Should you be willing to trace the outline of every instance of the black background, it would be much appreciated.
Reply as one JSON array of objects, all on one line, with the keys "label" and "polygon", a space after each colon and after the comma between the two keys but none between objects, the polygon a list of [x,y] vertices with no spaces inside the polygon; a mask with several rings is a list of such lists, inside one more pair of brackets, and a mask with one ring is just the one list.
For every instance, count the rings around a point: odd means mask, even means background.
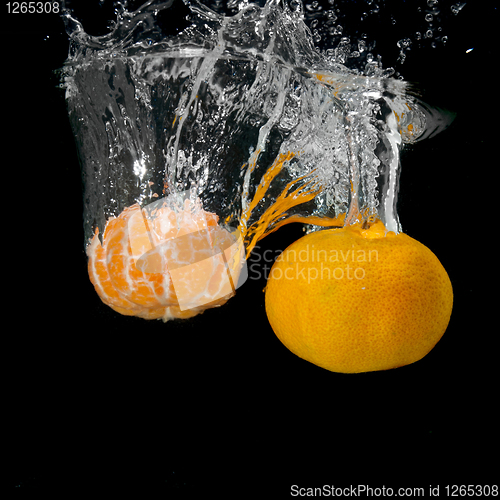
[{"label": "black background", "polygon": [[[333,374],[297,358],[279,343],[268,324],[264,307],[264,279],[251,267],[250,278],[228,304],[187,321],[163,323],[119,316],[101,303],[88,279],[83,245],[81,185],[77,155],[55,69],[62,66],[69,49],[62,21],[57,15],[7,15],[5,6],[1,17],[3,123],[2,191],[4,198],[2,245],[4,251],[3,412],[9,423],[3,427],[9,471],[6,488],[62,492],[126,490],[133,486],[171,498],[211,491],[237,499],[249,490],[287,499],[291,485],[308,486],[363,484],[389,487],[495,483],[494,460],[489,453],[498,445],[497,297],[498,253],[495,201],[497,194],[497,58],[493,41],[495,8],[469,2],[448,27],[449,41],[445,48],[413,50],[401,70],[406,79],[418,82],[428,101],[458,113],[447,132],[404,151],[399,210],[404,231],[435,251],[450,275],[456,299],[448,332],[428,356],[413,365],[390,371],[355,375]],[[301,226],[289,225],[262,241],[249,266],[268,249],[275,255],[302,234]],[[98,2],[94,2],[94,22],[101,23]]]}]

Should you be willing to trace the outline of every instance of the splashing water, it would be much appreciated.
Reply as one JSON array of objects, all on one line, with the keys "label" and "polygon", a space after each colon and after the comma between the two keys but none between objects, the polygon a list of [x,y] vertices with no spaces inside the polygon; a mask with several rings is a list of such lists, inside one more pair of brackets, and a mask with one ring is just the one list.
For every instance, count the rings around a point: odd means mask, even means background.
[{"label": "splashing water", "polygon": [[216,214],[220,224],[238,230],[248,255],[259,239],[288,222],[300,221],[312,228],[382,220],[389,231],[401,231],[396,209],[401,146],[435,134],[447,126],[447,119],[412,96],[405,81],[393,79],[370,57],[363,71],[347,68],[342,62],[340,41],[334,58],[314,47],[311,31],[305,25],[301,8],[270,0],[262,7],[243,1],[233,5],[233,16],[221,15],[195,1],[189,2],[189,26],[173,37],[162,32],[158,18],[168,12],[172,2],[150,1],[131,13],[123,5],[110,34],[98,37],[89,36],[67,8],[64,15],[70,42],[70,53],[63,72],[68,109],[81,161],[85,188],[84,221],[86,242],[105,229],[107,222],[132,206],[143,207],[186,190],[200,200],[206,214]]}]

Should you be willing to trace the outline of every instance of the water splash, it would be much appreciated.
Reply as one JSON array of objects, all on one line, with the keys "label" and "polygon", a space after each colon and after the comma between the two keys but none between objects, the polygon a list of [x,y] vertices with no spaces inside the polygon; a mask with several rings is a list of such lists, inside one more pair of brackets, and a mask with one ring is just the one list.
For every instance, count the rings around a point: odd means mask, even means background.
[{"label": "water splash", "polygon": [[132,13],[121,3],[110,34],[91,37],[67,7],[64,14],[71,45],[64,73],[68,109],[81,160],[85,187],[85,234],[88,239],[111,218],[135,203],[144,206],[169,193],[195,188],[205,208],[217,214],[227,224],[241,227],[249,252],[258,239],[288,222],[297,221],[319,225],[340,225],[346,213],[345,223],[381,218],[388,229],[397,232],[401,229],[396,210],[400,146],[433,135],[446,125],[440,114],[415,98],[405,82],[387,77],[389,73],[369,58],[364,74],[341,64],[342,40],[333,59],[315,48],[312,34],[304,22],[302,9],[272,0],[261,7],[243,2],[233,4],[237,11],[233,16],[221,15],[195,1],[189,3],[189,26],[173,36],[163,32],[159,18],[170,10],[172,2],[149,1]]}]

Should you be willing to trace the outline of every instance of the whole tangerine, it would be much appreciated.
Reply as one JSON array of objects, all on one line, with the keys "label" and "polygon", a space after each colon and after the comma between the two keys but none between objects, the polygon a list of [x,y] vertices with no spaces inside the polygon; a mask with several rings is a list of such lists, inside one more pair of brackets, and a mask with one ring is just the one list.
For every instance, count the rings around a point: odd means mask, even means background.
[{"label": "whole tangerine", "polygon": [[414,363],[427,355],[441,338],[449,323],[453,301],[452,285],[446,271],[434,253],[424,245],[404,233],[388,232],[381,221],[376,221],[367,230],[360,224],[310,233],[290,245],[277,259],[272,267],[265,291],[265,302],[268,319],[277,337],[288,349],[301,358],[333,372],[354,373],[391,369]]}]

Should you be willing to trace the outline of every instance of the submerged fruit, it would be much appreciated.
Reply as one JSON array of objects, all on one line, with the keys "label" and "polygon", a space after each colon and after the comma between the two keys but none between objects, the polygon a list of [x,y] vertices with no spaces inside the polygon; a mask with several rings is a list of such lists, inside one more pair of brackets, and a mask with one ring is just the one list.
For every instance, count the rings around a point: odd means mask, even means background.
[{"label": "submerged fruit", "polygon": [[266,288],[266,311],[273,330],[284,345],[298,356],[319,366],[335,372],[351,373],[390,369],[412,363],[424,357],[442,337],[449,323],[453,299],[452,285],[445,270],[437,258],[427,247],[403,233],[388,232],[379,220],[368,229],[363,229],[359,224],[336,229],[314,232],[301,238],[286,249],[274,263]]},{"label": "submerged fruit", "polygon": [[103,236],[103,243],[99,240],[97,230],[87,250],[89,277],[102,301],[119,313],[149,319],[189,318],[211,307],[224,304],[233,294],[239,273],[243,249],[230,232],[218,225],[218,216],[203,210],[199,202],[187,199],[179,206],[171,206],[165,202],[151,204],[145,210],[136,205],[125,208],[119,216],[108,221]]}]

